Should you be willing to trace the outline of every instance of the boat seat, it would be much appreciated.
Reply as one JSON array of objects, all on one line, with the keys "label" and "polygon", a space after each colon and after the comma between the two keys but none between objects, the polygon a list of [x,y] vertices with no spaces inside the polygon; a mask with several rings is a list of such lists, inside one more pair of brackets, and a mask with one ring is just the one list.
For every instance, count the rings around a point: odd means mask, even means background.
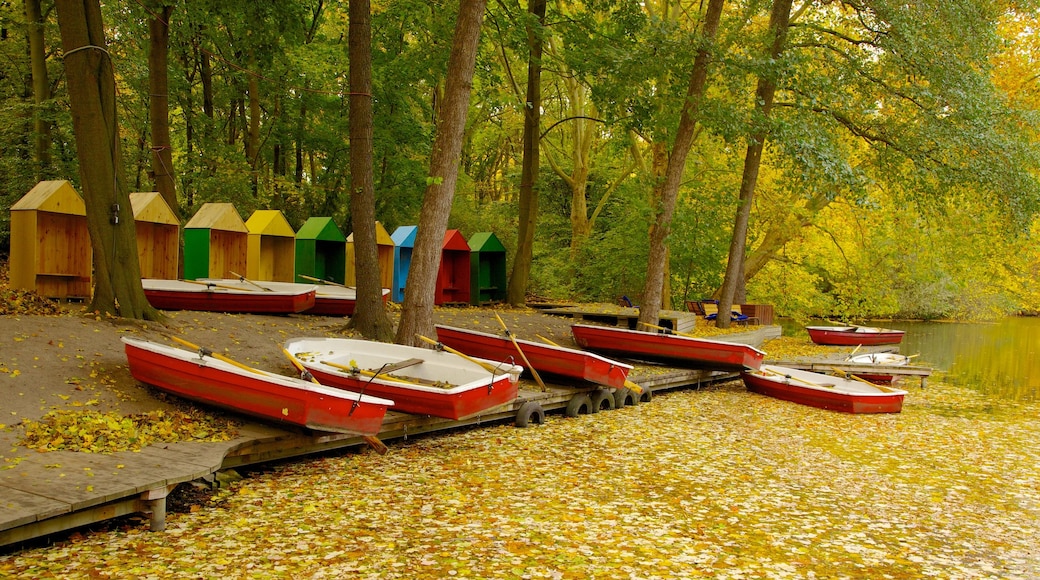
[{"label": "boat seat", "polygon": [[388,374],[404,368],[423,363],[423,360],[419,358],[411,358],[399,362],[386,365],[377,371],[381,374]]}]

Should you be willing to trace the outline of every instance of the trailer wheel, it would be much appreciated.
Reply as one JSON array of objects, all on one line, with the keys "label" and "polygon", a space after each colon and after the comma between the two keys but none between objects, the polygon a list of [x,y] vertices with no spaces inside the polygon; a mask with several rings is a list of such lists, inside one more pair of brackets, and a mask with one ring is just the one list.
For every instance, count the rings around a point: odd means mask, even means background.
[{"label": "trailer wheel", "polygon": [[590,414],[592,407],[592,401],[588,394],[581,393],[573,396],[569,402],[565,410],[565,415],[568,417],[576,417],[580,414]]},{"label": "trailer wheel", "polygon": [[638,397],[638,403],[647,403],[651,402],[653,398],[653,394],[651,390],[644,386],[642,391]]},{"label": "trailer wheel", "polygon": [[625,406],[631,406],[637,404],[637,399],[635,393],[631,390],[627,388],[621,388],[616,390],[614,394],[615,408],[619,409]]},{"label": "trailer wheel", "polygon": [[615,401],[612,393],[605,389],[600,388],[590,393],[590,399],[591,403],[590,410],[591,413],[596,413],[600,411],[612,410],[616,408]]},{"label": "trailer wheel", "polygon": [[519,428],[525,428],[529,426],[529,423],[544,424],[545,420],[545,414],[543,409],[539,403],[534,401],[529,401],[522,404],[517,412],[515,420],[515,426]]}]

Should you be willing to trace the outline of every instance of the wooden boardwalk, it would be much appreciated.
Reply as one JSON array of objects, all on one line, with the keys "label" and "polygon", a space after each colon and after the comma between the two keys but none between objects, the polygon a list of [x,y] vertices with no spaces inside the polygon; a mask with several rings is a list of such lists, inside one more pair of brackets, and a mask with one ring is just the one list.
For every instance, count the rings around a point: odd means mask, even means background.
[{"label": "wooden boardwalk", "polygon": [[[166,496],[179,484],[195,480],[212,481],[221,470],[313,454],[336,449],[366,446],[362,438],[346,435],[309,433],[302,430],[290,430],[250,421],[243,424],[235,440],[217,443],[185,442],[152,445],[138,452],[96,454],[65,451],[38,453],[26,450],[26,457],[0,473],[0,547],[134,513],[150,514],[152,529],[158,531],[165,528]],[[534,400],[546,413],[563,410],[575,395],[594,392],[598,387],[587,383],[579,387],[549,385],[546,392],[525,389],[535,385],[524,380],[517,400],[474,417],[459,421],[394,412],[387,412],[379,437],[385,441],[477,424],[512,422],[523,404]],[[736,374],[697,370],[668,369],[641,377],[633,374],[632,379],[651,392],[665,389],[686,388],[734,378]]]},{"label": "wooden boardwalk", "polygon": [[[568,306],[544,309],[543,313],[562,316],[571,316],[579,323],[587,321],[605,323],[635,330],[639,316],[639,309],[637,308],[607,305],[599,307],[579,306]],[[693,333],[698,315],[688,312],[669,310],[660,310],[659,315],[659,325],[679,332]]]}]

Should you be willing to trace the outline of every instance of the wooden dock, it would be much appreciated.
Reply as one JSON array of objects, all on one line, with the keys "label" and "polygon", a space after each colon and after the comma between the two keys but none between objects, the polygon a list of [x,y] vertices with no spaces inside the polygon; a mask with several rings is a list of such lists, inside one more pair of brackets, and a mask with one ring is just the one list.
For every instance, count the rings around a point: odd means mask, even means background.
[{"label": "wooden dock", "polygon": [[[586,306],[569,306],[544,309],[543,313],[562,316],[570,316],[579,323],[587,321],[604,323],[635,330],[637,325],[639,314],[639,308],[606,305],[597,307]],[[677,332],[693,333],[698,316],[692,313],[672,310],[660,310],[659,315],[659,325]]]},{"label": "wooden dock", "polygon": [[[0,547],[131,514],[148,514],[153,531],[165,529],[166,497],[177,485],[196,480],[213,481],[221,470],[309,455],[337,449],[366,446],[361,437],[286,429],[246,420],[235,440],[217,443],[183,442],[153,445],[138,452],[99,454],[65,451],[36,453],[26,449],[26,457],[0,472]],[[572,413],[575,399],[601,402],[605,408],[614,404],[603,400],[610,391],[587,383],[580,386],[548,385],[548,391],[540,392],[534,384],[523,380],[518,400],[460,421],[388,411],[379,436],[384,442],[472,425],[518,421],[521,413],[528,414],[536,407],[542,414],[528,417],[533,424],[544,421],[544,413]],[[671,369],[642,376],[633,374],[631,378],[650,393],[664,389],[687,388],[735,378],[738,374],[696,370]],[[625,388],[626,404],[636,404],[640,401]],[[583,412],[594,412],[586,402]]]}]

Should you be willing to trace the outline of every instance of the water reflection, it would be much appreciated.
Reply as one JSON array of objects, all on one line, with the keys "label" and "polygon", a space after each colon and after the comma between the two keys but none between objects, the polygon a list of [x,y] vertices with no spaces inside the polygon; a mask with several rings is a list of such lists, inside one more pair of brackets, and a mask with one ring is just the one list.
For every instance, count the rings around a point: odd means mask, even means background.
[{"label": "water reflection", "polygon": [[[1002,399],[1029,402],[1040,400],[1040,359],[1037,355],[1040,350],[1040,317],[1013,317],[990,323],[958,323],[886,321],[883,326],[907,331],[899,350],[903,354],[920,354],[914,362],[947,372],[947,379],[950,383],[971,388]],[[802,326],[784,324],[784,335],[807,336]]]}]

